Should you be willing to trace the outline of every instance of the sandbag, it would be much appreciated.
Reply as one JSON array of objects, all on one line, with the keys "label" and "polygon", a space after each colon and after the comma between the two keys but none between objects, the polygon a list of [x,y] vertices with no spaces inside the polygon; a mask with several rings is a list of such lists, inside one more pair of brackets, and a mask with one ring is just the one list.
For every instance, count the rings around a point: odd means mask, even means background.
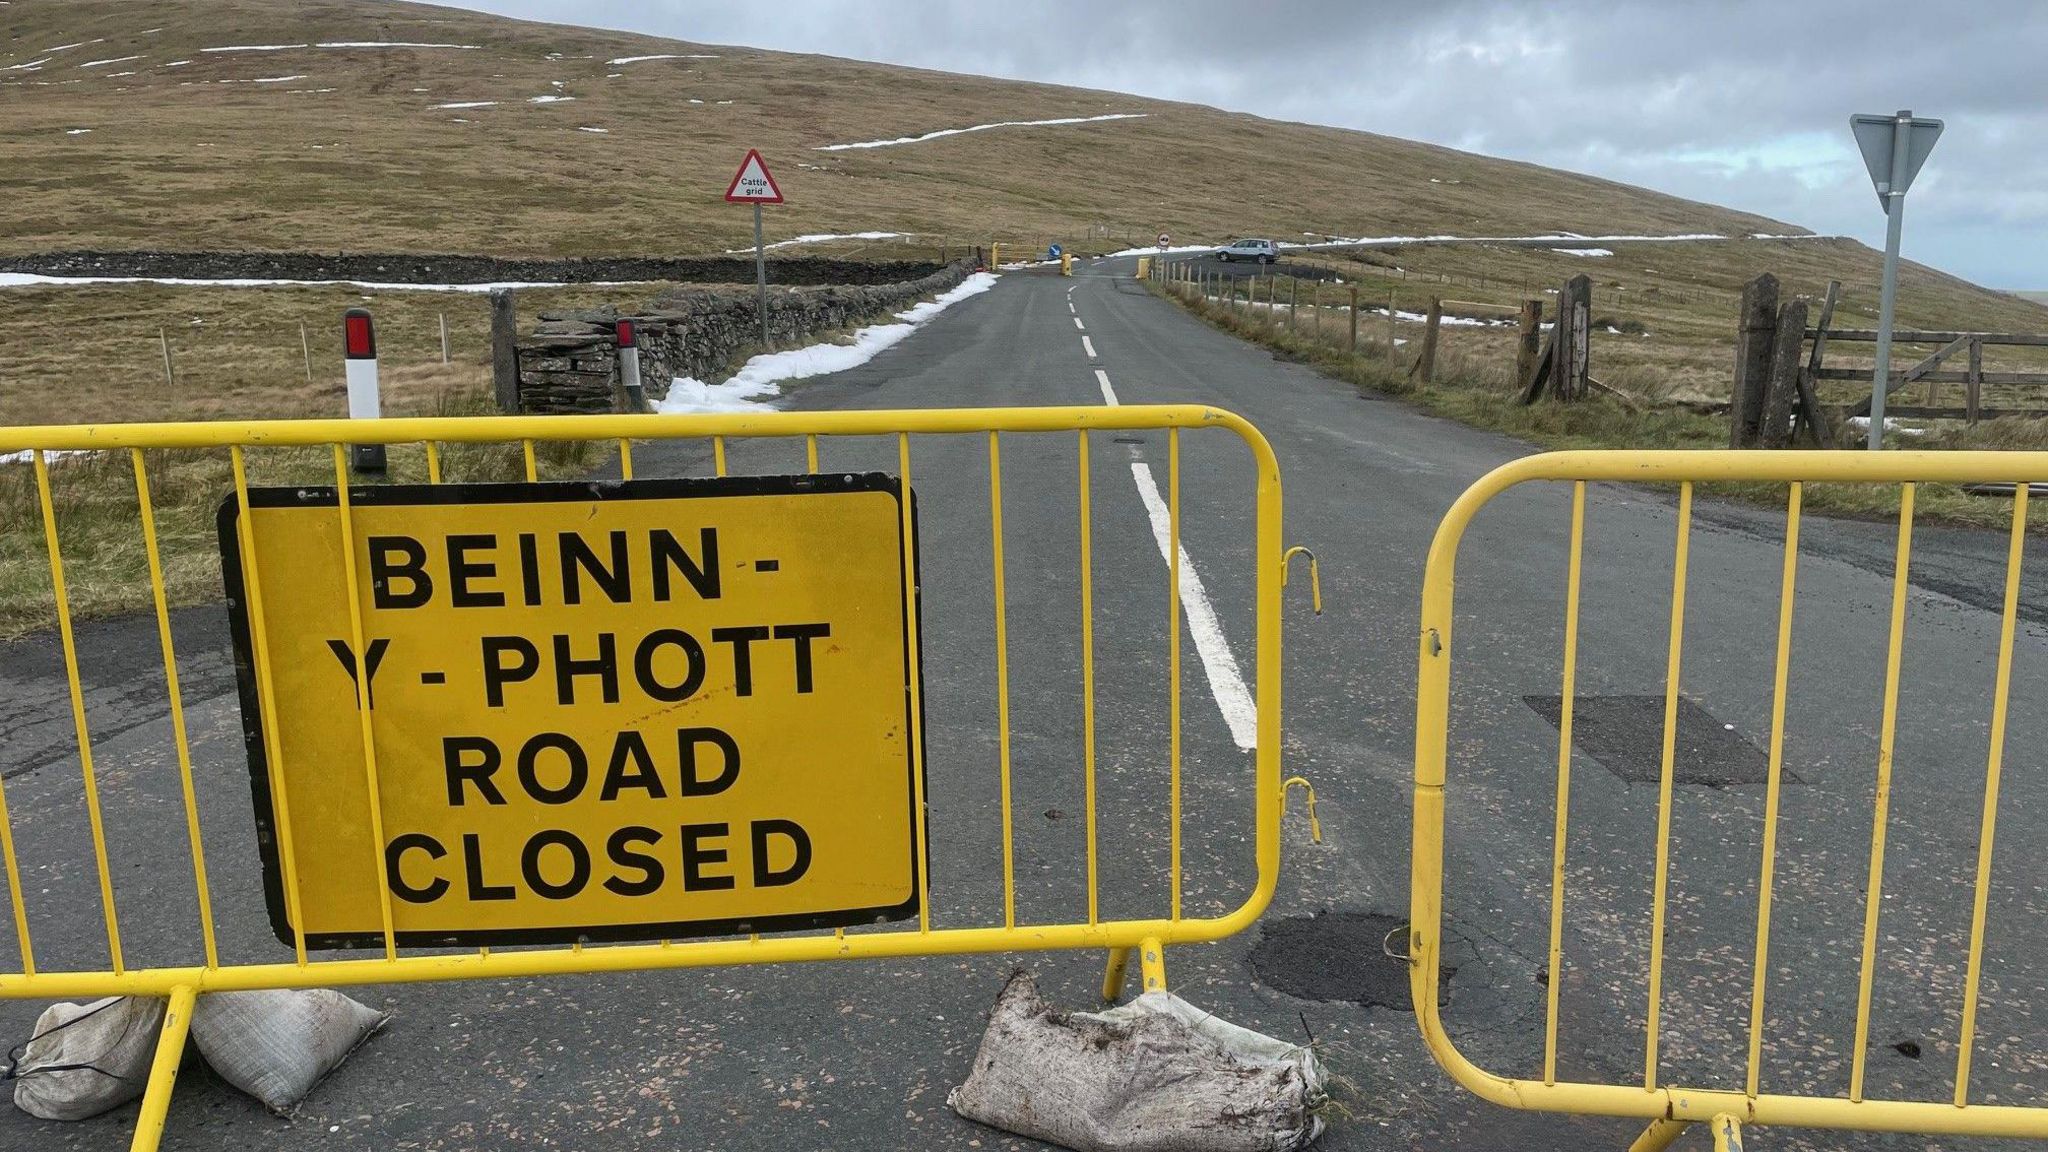
[{"label": "sandbag", "polygon": [[315,1084],[386,1023],[389,1016],[330,989],[207,993],[196,999],[190,1034],[208,1064],[223,1079],[280,1114],[287,1113],[311,1091]]},{"label": "sandbag", "polygon": [[11,1058],[6,1076],[15,1080],[14,1099],[17,1108],[44,1120],[82,1121],[143,1095],[167,1003],[161,998],[115,997],[84,1004],[58,1003],[41,1013],[30,1041]]},{"label": "sandbag", "polygon": [[1099,1013],[1059,1013],[1045,1005],[1028,973],[1013,974],[997,1001],[969,1077],[947,1100],[962,1117],[1083,1152],[1286,1152],[1307,1147],[1323,1130],[1316,1112],[1327,1099],[1324,1071],[1311,1051],[1228,1023],[1167,992],[1148,992],[1127,1005]]}]

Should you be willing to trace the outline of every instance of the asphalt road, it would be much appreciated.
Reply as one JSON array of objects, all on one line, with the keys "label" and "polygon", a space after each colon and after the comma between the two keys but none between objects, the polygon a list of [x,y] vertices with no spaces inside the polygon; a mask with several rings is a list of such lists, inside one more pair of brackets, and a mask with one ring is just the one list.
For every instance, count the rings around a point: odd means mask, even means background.
[{"label": "asphalt road", "polygon": [[[1144,292],[1114,260],[1075,277],[1015,273],[862,368],[801,385],[790,406],[811,409],[1196,401],[1238,410],[1272,439],[1286,479],[1287,538],[1321,557],[1326,613],[1311,617],[1301,580],[1288,592],[1284,768],[1316,783],[1324,842],[1311,846],[1299,812],[1287,817],[1282,881],[1267,920],[1314,917],[1253,966],[1259,933],[1167,953],[1174,990],[1240,1025],[1318,1043],[1339,1080],[1326,1148],[1624,1147],[1634,1124],[1519,1114],[1478,1102],[1437,1071],[1417,1037],[1396,961],[1320,932],[1354,914],[1405,917],[1417,606],[1424,553],[1439,517],[1466,485],[1527,447],[1368,397],[1211,330]],[[1027,1147],[953,1116],[944,1094],[965,1075],[990,1003],[1010,969],[1028,967],[1055,1004],[1091,1006],[1102,958],[1078,954],[855,963],[359,990],[395,1019],[287,1120],[271,1117],[190,1060],[173,1105],[165,1148]],[[1543,489],[1506,495],[1473,526],[1460,568],[1450,794],[1448,1022],[1466,1055],[1503,1075],[1539,1072],[1556,740],[1539,698],[1559,692],[1567,493]],[[1842,1093],[1847,1079],[1892,558],[1888,526],[1809,520],[1802,561],[1764,1073],[1767,1090]],[[1977,830],[2003,541],[1994,534],[1924,530],[1917,539],[1869,1070],[1871,1094],[1948,1095]],[[1004,441],[1020,918],[1072,918],[1082,907],[1076,454],[1071,438]],[[977,439],[918,438],[936,922],[999,919],[986,454]],[[1165,482],[1165,438],[1154,432],[1091,440],[1104,914],[1135,914],[1164,899],[1165,576],[1134,464]],[[1625,1082],[1640,1076],[1657,787],[1622,775],[1657,745],[1636,704],[1609,700],[1600,758],[1574,758],[1559,1064],[1563,1076]],[[1763,788],[1728,783],[1681,786],[1674,816],[1660,1078],[1739,1083],[1745,1049]],[[152,620],[88,627],[87,684],[131,963],[189,957],[196,933],[166,720],[154,696]],[[1687,766],[1740,781],[1766,745],[1780,543],[1767,511],[1702,501],[1695,518],[1682,685],[1699,710],[1683,742]],[[51,643],[38,636],[0,650],[1,754],[44,966],[104,959],[66,700],[48,685]],[[2022,705],[2011,720],[1975,1084],[2000,1101],[2037,1101],[2045,1088],[2043,902],[2030,870],[2043,851],[2045,717]],[[1589,496],[1580,692],[1618,698],[1662,692],[1675,516],[1669,493],[1601,486]],[[217,612],[198,608],[177,621],[224,955],[276,960],[256,884],[239,728]],[[1185,669],[1189,908],[1227,908],[1249,885],[1249,765],[1192,650]],[[1184,437],[1185,542],[1239,667],[1251,671],[1249,458],[1206,431]],[[126,1143],[133,1110],[70,1126],[0,1110],[0,1148],[102,1148]],[[2034,700],[2047,655],[2042,594],[2026,592],[2014,699]],[[703,445],[638,451],[636,473],[709,473]],[[734,472],[797,470],[800,444],[736,445]],[[1389,1005],[1297,998],[1274,983],[1355,972],[1348,995]],[[1787,1147],[1922,1147],[1926,1142],[1776,1131],[1763,1138]],[[892,443],[832,443],[827,468],[894,467]],[[5,1003],[0,1035],[25,1040],[39,1005]]]}]

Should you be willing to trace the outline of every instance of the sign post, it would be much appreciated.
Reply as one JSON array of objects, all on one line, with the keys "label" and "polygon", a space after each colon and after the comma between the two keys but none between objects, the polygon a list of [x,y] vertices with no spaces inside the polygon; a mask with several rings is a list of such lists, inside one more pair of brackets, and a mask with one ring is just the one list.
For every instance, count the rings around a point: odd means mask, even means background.
[{"label": "sign post", "polygon": [[765,247],[763,241],[762,204],[783,204],[784,199],[758,150],[750,149],[724,196],[728,202],[749,203],[753,205],[757,272],[757,294],[762,344],[765,349],[770,343],[768,324],[765,264]]},{"label": "sign post", "polygon": [[1910,110],[1901,110],[1892,116],[1854,115],[1850,124],[1888,221],[1867,447],[1874,451],[1881,447],[1885,420],[1884,411],[1889,384],[1891,346],[1905,193],[1943,130],[1942,120],[1914,117]]},{"label": "sign post", "polygon": [[[377,419],[382,415],[378,364],[372,316],[367,309],[351,308],[344,313],[345,380],[350,418],[356,419]],[[359,444],[351,447],[352,469],[359,473],[384,473],[387,467],[386,448],[381,444]]]}]

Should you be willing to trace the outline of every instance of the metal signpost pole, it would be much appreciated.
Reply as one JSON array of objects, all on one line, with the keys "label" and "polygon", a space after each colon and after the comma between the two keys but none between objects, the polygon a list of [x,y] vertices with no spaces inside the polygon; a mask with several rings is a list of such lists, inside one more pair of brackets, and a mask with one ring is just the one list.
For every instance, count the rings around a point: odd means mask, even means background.
[{"label": "metal signpost pole", "polygon": [[1874,451],[1881,449],[1885,419],[1884,413],[1889,382],[1891,351],[1906,176],[1907,154],[1911,136],[1911,111],[1900,111],[1894,132],[1889,183],[1886,191],[1887,235],[1883,266],[1878,340],[1876,344],[1872,399],[1868,435],[1868,449]]},{"label": "metal signpost pole", "polygon": [[1851,128],[1887,217],[1887,237],[1884,257],[1878,337],[1876,345],[1867,444],[1872,451],[1881,449],[1885,422],[1885,404],[1890,383],[1891,346],[1894,324],[1898,266],[1905,194],[1943,129],[1942,120],[1915,118],[1910,110],[1901,110],[1891,116],[1859,115],[1851,117]]},{"label": "metal signpost pole", "polygon": [[763,242],[762,203],[757,200],[753,205],[757,274],[757,295],[762,344],[765,350],[769,345],[765,264],[765,250]]}]

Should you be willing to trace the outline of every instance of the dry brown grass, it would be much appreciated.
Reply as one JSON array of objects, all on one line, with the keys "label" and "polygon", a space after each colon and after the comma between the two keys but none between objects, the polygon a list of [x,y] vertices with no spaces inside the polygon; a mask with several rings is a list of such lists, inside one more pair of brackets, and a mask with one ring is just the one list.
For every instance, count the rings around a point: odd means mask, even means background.
[{"label": "dry brown grass", "polygon": [[[1177,235],[1430,232],[1783,231],[1771,221],[1598,180],[1385,137],[1108,93],[532,23],[387,0],[16,0],[8,9],[0,67],[41,59],[32,50],[103,37],[36,70],[0,73],[0,151],[10,159],[0,252],[76,247],[679,254],[740,247],[750,240],[750,216],[720,197],[746,147],[763,149],[791,203],[769,211],[771,234],[879,230],[1080,243],[1094,223],[1147,236],[1163,228]],[[983,132],[870,151],[819,152],[814,147],[1000,121],[1095,115],[1146,112],[1146,119]],[[205,46],[369,40],[480,44],[479,51],[365,49],[201,54]],[[611,57],[704,52],[718,58],[607,65]],[[1254,179],[1276,155],[1289,158],[1286,182]],[[91,70],[79,63],[134,54],[148,59]],[[450,111],[435,104],[497,100],[497,107]],[[528,98],[561,92],[576,102],[535,106]],[[293,74],[303,82],[221,84]]]}]

